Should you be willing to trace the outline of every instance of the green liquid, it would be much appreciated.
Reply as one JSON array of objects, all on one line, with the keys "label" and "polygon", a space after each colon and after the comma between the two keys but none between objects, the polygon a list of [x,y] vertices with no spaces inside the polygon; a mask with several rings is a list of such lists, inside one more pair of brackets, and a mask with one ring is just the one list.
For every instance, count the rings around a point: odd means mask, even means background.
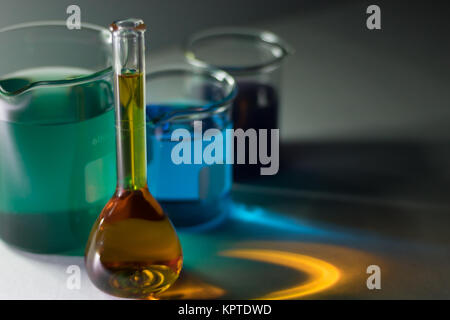
[{"label": "green liquid", "polygon": [[[96,81],[81,85],[53,88],[40,88],[33,90],[23,99],[26,103],[16,122],[0,120],[0,213],[0,236],[9,243],[26,250],[37,252],[57,252],[84,247],[92,225],[105,204],[114,192],[116,184],[115,134],[112,89],[107,81]],[[80,70],[65,68],[47,68],[43,70],[28,70],[15,75],[15,79],[9,83],[50,79],[62,79],[82,74]],[[3,106],[0,100],[0,111]]]}]

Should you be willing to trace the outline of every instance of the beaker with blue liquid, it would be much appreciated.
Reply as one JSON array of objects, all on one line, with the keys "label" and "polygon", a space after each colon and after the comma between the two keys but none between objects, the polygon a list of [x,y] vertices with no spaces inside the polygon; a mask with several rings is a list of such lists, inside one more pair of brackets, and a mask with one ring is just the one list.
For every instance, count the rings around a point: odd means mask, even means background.
[{"label": "beaker with blue liquid", "polygon": [[[176,227],[188,227],[201,225],[226,214],[230,208],[228,198],[232,182],[232,165],[226,161],[230,154],[230,129],[232,129],[231,106],[236,93],[236,87],[233,78],[223,71],[203,68],[181,67],[163,69],[149,73],[147,77],[147,157],[149,178],[148,185],[152,193],[166,211]],[[208,147],[212,141],[222,142],[212,154],[223,160],[211,162],[206,157]],[[173,134],[178,132],[184,133],[183,139]],[[175,158],[182,156],[185,161],[181,162]],[[206,132],[212,132],[209,136],[205,139]]]},{"label": "beaker with blue liquid", "polygon": [[0,237],[11,245],[34,252],[59,252],[84,247],[92,225],[102,208],[114,191],[116,180],[115,138],[111,58],[111,36],[108,30],[93,25],[83,24],[81,30],[69,30],[64,22],[36,22],[0,29],[0,41],[2,48],[0,69]]}]

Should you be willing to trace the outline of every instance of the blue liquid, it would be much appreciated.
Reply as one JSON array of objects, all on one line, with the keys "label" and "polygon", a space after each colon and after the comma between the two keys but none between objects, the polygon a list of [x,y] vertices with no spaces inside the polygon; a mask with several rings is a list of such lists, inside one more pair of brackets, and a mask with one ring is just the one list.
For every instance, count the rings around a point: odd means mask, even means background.
[{"label": "blue liquid", "polygon": [[[172,122],[160,124],[154,124],[151,120],[160,118],[166,114],[193,106],[191,105],[177,103],[170,105],[147,105],[147,147],[148,181],[149,188],[154,197],[159,200],[168,213],[175,225],[180,226],[192,225],[199,221],[205,222],[211,218],[221,213],[224,209],[218,200],[225,198],[231,188],[232,180],[232,165],[226,163],[226,155],[232,150],[227,150],[226,141],[226,129],[232,129],[232,123],[225,114],[214,115],[202,120],[202,130],[203,134],[207,129],[214,128],[220,130],[223,141],[223,164],[206,164],[203,158],[202,164],[194,164],[194,134],[192,120],[179,123]],[[177,165],[173,162],[171,156],[173,148],[180,143],[189,144],[191,149],[191,164],[182,163]],[[192,139],[187,142],[171,141],[172,132],[180,128],[188,129]],[[202,156],[205,149],[212,141],[203,141],[201,150]]]},{"label": "blue liquid", "polygon": [[[212,118],[203,119],[203,133],[210,128],[215,128],[219,129],[223,138],[223,164],[205,164],[203,160],[201,164],[194,164],[194,133],[190,122],[185,122],[180,124],[172,123],[167,123],[155,126],[148,122],[147,127],[147,143],[148,181],[149,187],[153,195],[159,200],[173,200],[177,201],[194,200],[203,200],[212,197],[219,197],[228,192],[231,186],[232,178],[232,165],[225,164],[227,151],[225,142],[226,136],[226,129],[231,129],[233,124],[229,121],[224,121],[217,116],[210,117]],[[172,149],[179,143],[189,143],[191,151],[191,164],[186,164],[182,163],[178,165],[174,164],[171,158]],[[172,132],[179,128],[184,128],[189,130],[192,138],[190,142],[171,141]],[[169,112],[175,108],[179,110],[181,106],[175,105],[172,109],[170,106],[148,105],[147,110],[148,121],[151,119],[150,114],[154,115],[160,112]],[[207,145],[212,142],[203,140],[201,152],[203,153]]]}]

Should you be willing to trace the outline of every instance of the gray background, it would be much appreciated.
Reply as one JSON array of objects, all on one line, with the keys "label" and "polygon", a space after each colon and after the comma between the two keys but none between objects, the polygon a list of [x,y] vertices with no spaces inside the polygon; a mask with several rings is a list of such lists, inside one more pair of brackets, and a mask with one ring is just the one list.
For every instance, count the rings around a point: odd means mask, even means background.
[{"label": "gray background", "polygon": [[373,2],[365,1],[292,1],[284,0],[272,1],[244,0],[212,1],[204,0],[182,1],[139,1],[135,0],[119,1],[76,1],[44,0],[40,1],[2,0],[0,15],[0,27],[21,22],[50,19],[57,20],[65,19],[67,5],[78,4],[82,11],[82,21],[106,26],[115,19],[134,16],[144,18],[149,28],[147,49],[153,56],[149,62],[151,66],[183,60],[178,47],[189,34],[212,26],[250,26],[269,29],[277,33],[295,48],[296,54],[286,61],[283,79],[283,98],[281,112],[281,135],[283,140],[317,141],[322,140],[446,140],[450,137],[449,78],[449,54],[447,8],[442,0],[426,6],[425,2],[397,1],[377,1],[382,10],[382,31],[369,31],[366,27],[366,7]]}]

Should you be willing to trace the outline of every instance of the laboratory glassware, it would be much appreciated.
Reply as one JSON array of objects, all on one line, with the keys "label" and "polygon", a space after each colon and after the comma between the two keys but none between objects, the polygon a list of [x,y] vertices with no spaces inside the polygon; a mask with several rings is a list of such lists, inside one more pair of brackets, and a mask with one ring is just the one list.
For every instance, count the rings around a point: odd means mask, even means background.
[{"label": "laboratory glassware", "polygon": [[[167,212],[176,227],[190,227],[203,225],[226,216],[230,206],[229,195],[232,183],[232,166],[227,159],[232,153],[230,141],[232,137],[228,130],[232,130],[231,107],[236,91],[234,79],[224,71],[214,69],[184,66],[176,67],[161,67],[147,75],[147,156],[149,176],[148,184],[153,194]],[[219,158],[207,160],[204,156],[213,141],[221,142]],[[181,146],[190,154],[187,160],[180,163],[173,154]],[[183,129],[191,140],[183,141],[173,134]],[[201,130],[195,135],[195,126]],[[204,139],[208,132],[212,135]]]},{"label": "laboratory glassware", "polygon": [[23,24],[0,29],[1,54],[0,68],[0,237],[8,243],[27,251],[50,253],[84,248],[92,225],[98,213],[114,191],[115,183],[115,150],[114,127],[111,123],[114,118],[111,59],[111,36],[108,30],[91,24],[82,24],[81,30],[69,30],[64,21],[49,21]]},{"label": "laboratory glassware", "polygon": [[110,28],[113,40],[115,109],[116,113],[117,171],[117,187],[115,193],[105,206],[94,225],[86,248],[85,261],[88,274],[92,282],[103,291],[120,297],[150,299],[171,286],[178,277],[182,266],[182,255],[181,246],[174,228],[159,204],[150,193],[147,184],[145,105],[145,58],[144,39],[145,25],[141,19],[127,19],[112,23]]},{"label": "laboratory glassware", "polygon": [[[188,38],[185,44],[185,57],[189,63],[196,66],[211,67],[222,69],[234,77],[237,83],[238,93],[233,105],[233,115],[234,127],[245,130],[250,129],[265,129],[270,130],[279,128],[279,115],[281,92],[281,72],[284,59],[293,51],[288,44],[272,32],[246,28],[216,28],[197,33]],[[246,148],[246,164],[238,164],[234,166],[234,178],[238,181],[254,178],[260,174],[261,164],[249,164],[249,148]],[[270,155],[270,132],[268,132],[267,139],[268,151]]]}]

